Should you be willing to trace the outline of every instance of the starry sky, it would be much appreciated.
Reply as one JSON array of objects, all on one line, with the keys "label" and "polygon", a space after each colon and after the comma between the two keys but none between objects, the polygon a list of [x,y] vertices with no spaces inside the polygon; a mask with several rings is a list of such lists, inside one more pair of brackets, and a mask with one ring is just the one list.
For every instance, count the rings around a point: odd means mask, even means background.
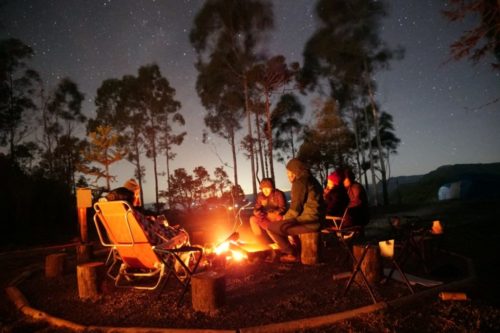
[{"label": "starry sky", "polygon": [[[68,77],[75,81],[85,95],[84,112],[90,117],[94,117],[94,99],[97,89],[104,80],[130,74],[135,75],[140,66],[155,62],[176,91],[176,99],[182,103],[181,112],[186,120],[187,140],[177,151],[178,155],[173,164],[173,168],[184,168],[190,173],[196,166],[203,165],[210,173],[223,163],[231,164],[230,146],[213,135],[208,145],[201,142],[204,111],[195,90],[197,72],[194,68],[195,54],[189,42],[189,35],[194,17],[203,4],[203,0],[13,0],[0,0],[0,38],[15,37],[30,45],[36,53],[30,65],[42,75],[48,89],[54,87],[61,78]],[[425,174],[445,164],[500,162],[500,103],[488,104],[500,97],[500,74],[492,71],[487,59],[475,66],[466,61],[448,62],[449,45],[459,37],[463,31],[472,28],[478,18],[471,17],[460,23],[450,23],[441,16],[443,0],[390,0],[389,15],[382,23],[381,36],[391,47],[402,46],[406,49],[405,59],[391,63],[391,69],[377,74],[377,99],[383,110],[393,115],[396,135],[402,140],[397,154],[391,158],[390,176],[414,175]],[[264,45],[269,54],[283,54],[288,62],[297,61],[301,63],[304,44],[315,30],[314,0],[273,0],[275,27]],[[240,183],[245,191],[250,194],[250,162],[240,154],[238,165]],[[126,161],[111,167],[111,172],[118,175],[117,186],[133,175],[133,166]],[[284,165],[276,163],[277,186],[284,190],[290,189]],[[148,165],[144,190],[147,203],[153,199],[152,167]],[[306,103],[306,120],[311,117],[312,106]],[[232,180],[232,168],[225,168]]]}]

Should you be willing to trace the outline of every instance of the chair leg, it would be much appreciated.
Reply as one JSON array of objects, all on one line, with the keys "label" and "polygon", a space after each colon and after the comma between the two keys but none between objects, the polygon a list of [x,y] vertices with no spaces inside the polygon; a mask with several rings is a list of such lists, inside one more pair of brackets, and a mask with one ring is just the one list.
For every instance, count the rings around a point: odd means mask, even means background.
[{"label": "chair leg", "polygon": [[393,264],[399,272],[405,282],[405,283],[409,289],[412,295],[413,293],[414,295],[414,291],[408,279],[400,267],[397,263],[396,260],[392,259],[392,262]]},{"label": "chair leg", "polygon": [[369,249],[369,244],[365,244],[362,254],[359,260],[356,259],[353,253],[349,251],[354,264],[353,272],[347,283],[342,296],[343,297],[346,295],[352,284],[357,274],[360,272],[363,283],[367,289],[371,297],[374,304],[377,303],[376,297],[365,275],[361,269],[361,266],[367,253],[368,247]]}]

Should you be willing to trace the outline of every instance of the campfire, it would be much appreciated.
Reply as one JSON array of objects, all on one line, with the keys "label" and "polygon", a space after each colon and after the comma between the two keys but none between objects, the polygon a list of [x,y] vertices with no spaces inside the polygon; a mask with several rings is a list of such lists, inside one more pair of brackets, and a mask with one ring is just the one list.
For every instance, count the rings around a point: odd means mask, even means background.
[{"label": "campfire", "polygon": [[225,268],[227,263],[238,263],[243,264],[253,260],[257,257],[262,256],[269,255],[269,251],[273,251],[273,246],[253,243],[246,242],[240,239],[240,234],[234,231],[231,235],[214,247],[205,249],[205,251],[209,267],[216,268]]}]

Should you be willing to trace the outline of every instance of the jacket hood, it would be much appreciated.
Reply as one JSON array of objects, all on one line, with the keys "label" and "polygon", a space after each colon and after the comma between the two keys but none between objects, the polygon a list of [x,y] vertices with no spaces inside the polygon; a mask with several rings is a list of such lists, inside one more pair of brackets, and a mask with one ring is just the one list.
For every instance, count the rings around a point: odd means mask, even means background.
[{"label": "jacket hood", "polygon": [[292,172],[298,176],[296,177],[299,177],[308,171],[307,166],[303,162],[296,158],[292,158],[288,163],[287,162],[286,169]]}]

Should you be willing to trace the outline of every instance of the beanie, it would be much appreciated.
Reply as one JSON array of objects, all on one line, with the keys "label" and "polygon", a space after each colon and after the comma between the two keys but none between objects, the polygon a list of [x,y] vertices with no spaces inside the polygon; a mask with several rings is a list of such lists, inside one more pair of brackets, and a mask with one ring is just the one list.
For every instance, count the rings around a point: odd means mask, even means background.
[{"label": "beanie", "polygon": [[274,189],[274,183],[272,179],[270,178],[263,178],[261,182],[260,183],[260,188],[269,188]]},{"label": "beanie", "polygon": [[140,188],[138,183],[137,183],[135,179],[130,179],[126,181],[123,186],[125,188],[132,192],[134,192],[138,189]]},{"label": "beanie", "polygon": [[331,180],[334,185],[336,186],[340,184],[342,180],[342,179],[341,175],[337,172],[333,171],[328,177],[328,180]]}]

